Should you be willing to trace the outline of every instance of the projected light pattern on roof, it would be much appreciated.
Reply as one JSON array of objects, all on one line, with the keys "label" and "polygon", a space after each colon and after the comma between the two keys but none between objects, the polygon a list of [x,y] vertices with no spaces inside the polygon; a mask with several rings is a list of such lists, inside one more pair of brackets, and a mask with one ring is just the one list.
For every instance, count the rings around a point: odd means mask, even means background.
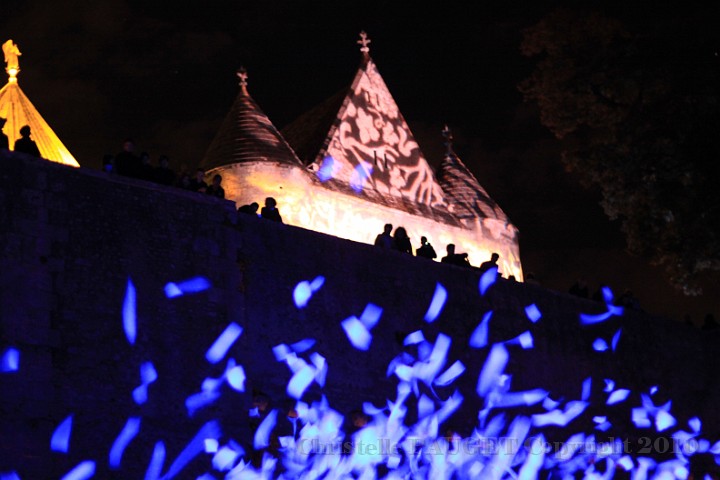
[{"label": "projected light pattern on roof", "polygon": [[[191,478],[184,473],[190,462],[203,462],[207,471],[197,478],[207,479],[326,478],[426,478],[439,479],[472,478],[495,479],[578,478],[688,479],[693,455],[711,456],[720,462],[720,442],[704,438],[701,418],[677,419],[669,402],[656,405],[657,386],[645,391],[632,391],[610,379],[586,378],[578,388],[578,398],[555,398],[555,394],[542,388],[514,391],[507,367],[514,353],[534,347],[529,331],[517,337],[491,343],[487,341],[492,311],[485,312],[471,338],[453,338],[441,332],[433,335],[422,330],[442,323],[442,306],[452,290],[437,283],[422,329],[409,333],[402,342],[403,352],[390,362],[387,372],[376,372],[379,379],[385,375],[396,382],[396,396],[362,404],[367,421],[351,434],[342,431],[347,412],[336,411],[325,396],[311,402],[304,394],[312,384],[324,389],[328,369],[334,364],[319,353],[314,339],[308,338],[271,347],[277,361],[286,363],[289,373],[277,382],[286,384],[287,399],[295,406],[286,414],[275,408],[263,413],[256,408],[240,415],[259,417],[250,438],[226,438],[221,419],[203,420],[184,449],[167,459],[164,439],[146,438],[144,443],[155,446],[147,453],[145,479]],[[63,479],[91,479],[97,468],[106,464],[122,476],[125,450],[144,435],[141,416],[129,417],[115,438],[107,438],[106,458],[90,458],[73,448],[77,442],[71,421],[84,415],[80,410],[64,420],[54,431],[48,450],[68,456],[74,466]],[[243,383],[254,374],[235,360],[231,346],[244,331],[241,326],[231,322],[206,349],[209,364],[228,360],[223,374],[218,378],[206,377],[198,394],[189,393],[188,399],[199,398],[186,413],[190,416],[206,408],[222,395],[247,395]],[[350,313],[348,319],[327,319],[339,339],[359,352],[373,351],[371,329],[391,320],[383,316],[383,307],[368,302],[359,318]],[[670,458],[638,454],[618,437],[610,441],[599,440],[617,423],[631,423],[648,438],[659,431],[674,441]],[[464,437],[443,428],[468,398],[476,395],[482,400],[471,435]],[[453,384],[468,373],[464,362],[453,357],[451,346],[464,344],[465,360],[483,363],[473,391],[462,391]],[[164,374],[145,362],[140,373],[145,386]],[[528,324],[543,325],[541,311],[534,305],[528,308]],[[616,333],[612,349],[598,348],[596,342],[587,346],[611,356],[621,338]],[[300,311],[307,301],[298,302],[296,292],[283,300]],[[626,404],[632,418],[617,418],[617,404]],[[2,479],[24,478],[22,471],[0,473]],[[611,308],[612,294],[604,298],[615,320],[623,313]],[[292,422],[292,432],[279,433],[282,422]],[[492,282],[480,283],[477,293],[485,295]],[[566,440],[553,443],[548,440],[550,431]],[[317,291],[325,280],[319,275],[312,283]],[[2,375],[23,375],[22,367]],[[127,311],[127,305],[118,305],[118,311]],[[151,388],[145,395],[160,395]],[[580,316],[577,322],[587,322],[587,316]],[[221,388],[226,382],[232,391]]]}]

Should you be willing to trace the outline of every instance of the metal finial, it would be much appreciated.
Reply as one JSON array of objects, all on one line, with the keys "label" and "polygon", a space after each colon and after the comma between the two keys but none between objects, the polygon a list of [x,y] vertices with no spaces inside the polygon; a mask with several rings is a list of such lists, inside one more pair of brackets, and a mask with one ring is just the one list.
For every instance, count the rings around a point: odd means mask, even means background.
[{"label": "metal finial", "polygon": [[446,155],[453,155],[452,142],[453,144],[453,136],[451,131],[447,124],[443,127],[442,134],[445,139],[444,145],[446,146]]},{"label": "metal finial", "polygon": [[247,84],[248,74],[246,69],[242,66],[237,70],[236,74],[237,76],[240,80],[239,85],[240,85],[243,92],[247,93]]},{"label": "metal finial", "polygon": [[357,41],[358,44],[361,45],[360,51],[364,54],[369,54],[369,49],[368,45],[372,42],[371,41],[367,36],[366,32],[361,30],[360,35],[360,40]]},{"label": "metal finial", "polygon": [[13,83],[17,81],[16,77],[20,70],[19,66],[18,57],[22,55],[17,45],[10,39],[2,45],[6,66],[6,71],[9,76],[9,82]]}]

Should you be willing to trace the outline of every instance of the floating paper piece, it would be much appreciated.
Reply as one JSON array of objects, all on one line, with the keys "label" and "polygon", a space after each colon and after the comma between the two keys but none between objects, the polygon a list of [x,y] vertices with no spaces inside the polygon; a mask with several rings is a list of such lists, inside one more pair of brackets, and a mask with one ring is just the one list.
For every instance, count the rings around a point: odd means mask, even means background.
[{"label": "floating paper piece", "polygon": [[153,364],[150,361],[142,363],[140,368],[141,384],[140,386],[133,390],[133,400],[139,405],[144,404],[147,400],[147,390],[149,385],[157,380],[158,376]]},{"label": "floating paper piece", "polygon": [[581,398],[584,401],[588,401],[590,397],[592,384],[592,378],[588,376],[583,382]]},{"label": "floating paper piece", "polygon": [[619,341],[622,330],[622,328],[619,328],[613,336],[612,341],[611,339],[612,352],[616,351],[617,345]]},{"label": "floating paper piece", "polygon": [[14,348],[10,347],[5,350],[0,361],[0,372],[13,372],[19,370],[19,362],[20,354],[18,350]]},{"label": "floating paper piece", "polygon": [[601,338],[597,338],[593,343],[593,349],[599,352],[607,351],[608,347],[608,346],[605,340]]},{"label": "floating paper piece", "polygon": [[319,290],[324,284],[325,280],[325,276],[318,276],[310,282],[310,286],[312,291],[315,292]]},{"label": "floating paper piece", "polygon": [[244,370],[242,366],[234,366],[227,372],[226,377],[229,385],[235,390],[240,392],[244,392],[245,388],[244,384],[246,377]]},{"label": "floating paper piece", "polygon": [[655,416],[655,423],[657,431],[661,432],[675,425],[676,421],[674,417],[668,412],[664,410],[658,410]]},{"label": "floating paper piece", "polygon": [[582,325],[588,325],[598,323],[605,321],[611,317],[613,313],[607,312],[600,314],[580,314],[580,320]]},{"label": "floating paper piece", "polygon": [[162,441],[158,441],[155,445],[153,450],[152,457],[145,475],[145,480],[158,480],[161,472],[165,457],[166,451],[164,443]]},{"label": "floating paper piece", "polygon": [[293,296],[294,302],[297,308],[304,308],[307,304],[312,295],[312,292],[309,281],[302,281],[298,283],[293,291]]},{"label": "floating paper piece", "polygon": [[654,395],[658,390],[658,387],[656,386],[652,386],[649,391],[650,395]]},{"label": "floating paper piece", "polygon": [[287,394],[293,398],[300,399],[305,391],[315,378],[315,368],[309,365],[306,365],[294,374],[287,386]]},{"label": "floating paper piece", "polygon": [[165,285],[164,290],[167,298],[173,298],[187,294],[196,293],[209,289],[211,284],[207,278],[199,276],[177,283],[170,282]]},{"label": "floating paper piece", "polygon": [[615,386],[615,382],[613,380],[609,379],[604,379],[605,385],[604,392],[609,393],[613,391]]},{"label": "floating paper piece", "polygon": [[212,462],[213,468],[219,471],[226,471],[231,469],[235,463],[238,458],[242,455],[243,451],[237,451],[234,449],[227,446],[222,446],[213,457]]},{"label": "floating paper piece", "polygon": [[310,359],[314,366],[316,371],[315,376],[315,381],[320,387],[324,386],[328,369],[327,361],[323,356],[315,352],[310,355]]},{"label": "floating paper piece", "polygon": [[413,345],[417,344],[425,340],[422,330],[417,331],[413,332],[406,336],[403,342],[403,346]]},{"label": "floating paper piece", "polygon": [[188,416],[192,417],[196,411],[216,401],[220,397],[220,393],[215,390],[203,390],[203,391],[189,396],[186,398],[185,405],[188,411]]},{"label": "floating paper piece", "polygon": [[76,467],[61,478],[61,480],[85,480],[90,478],[95,474],[96,465],[94,461],[89,460],[80,463]]},{"label": "floating paper piece", "polygon": [[612,392],[608,398],[606,404],[611,405],[622,402],[627,398],[630,393],[630,391],[626,389],[619,389]]},{"label": "floating paper piece", "polygon": [[435,290],[430,305],[425,315],[424,320],[429,323],[434,322],[442,310],[444,306],[447,299],[447,291],[441,283],[437,282]]},{"label": "floating paper piece", "polygon": [[69,444],[72,427],[72,415],[70,415],[60,423],[53,433],[50,444],[50,449],[57,452],[66,453],[69,451]]},{"label": "floating paper piece", "polygon": [[270,444],[270,435],[273,428],[275,427],[277,419],[277,410],[272,410],[263,420],[256,430],[253,443],[256,450],[259,450],[268,447]]},{"label": "floating paper piece", "polygon": [[496,385],[500,376],[508,362],[509,356],[507,351],[502,344],[495,344],[491,349],[478,379],[477,392],[481,397],[485,397],[492,387]]},{"label": "floating paper piece", "polygon": [[434,402],[426,396],[427,395],[422,394],[418,401],[417,407],[418,411],[418,419],[423,419],[434,412],[435,408],[434,406]]},{"label": "floating paper piece", "polygon": [[219,439],[221,435],[221,431],[218,422],[213,420],[208,422],[201,427],[193,438],[180,453],[176,459],[171,465],[167,473],[161,479],[168,480],[173,478],[182,471],[185,466],[199,454],[204,451],[204,441],[209,438]]},{"label": "floating paper piece", "polygon": [[435,379],[434,384],[441,386],[445,386],[451,383],[459,376],[465,371],[465,367],[461,361],[457,360],[455,363],[442,374]]},{"label": "floating paper piece", "polygon": [[533,415],[532,420],[533,426],[540,427],[551,425],[565,426],[584,411],[587,407],[589,403],[582,401],[571,401],[567,403],[564,411],[558,410],[553,410],[546,413]]},{"label": "floating paper piece", "polygon": [[317,172],[317,177],[321,182],[325,182],[333,177],[333,172],[334,160],[332,156],[327,155],[323,159],[320,167]]},{"label": "floating paper piece", "polygon": [[527,456],[518,474],[518,480],[534,480],[539,478],[538,473],[543,464],[545,456],[545,445],[546,443],[543,435],[540,435],[533,440],[530,448],[530,452]]},{"label": "floating paper piece", "polygon": [[489,321],[492,315],[492,311],[487,311],[484,315],[482,320],[472,333],[469,341],[469,345],[474,348],[482,348],[486,346],[488,341],[488,327]]},{"label": "floating paper piece", "polygon": [[231,346],[239,337],[244,329],[234,322],[229,324],[219,337],[215,341],[206,353],[206,358],[208,362],[214,364],[222,360]]},{"label": "floating paper piece", "polygon": [[136,338],[136,333],[137,329],[136,322],[136,290],[130,278],[128,278],[125,295],[123,303],[122,318],[123,316],[123,326],[126,337],[128,341],[131,345],[134,345]]},{"label": "floating paper piece", "polygon": [[527,317],[531,322],[535,323],[541,319],[542,315],[540,311],[536,305],[532,304],[525,307],[525,313]]},{"label": "floating paper piece", "polygon": [[115,469],[119,468],[122,460],[123,453],[127,446],[138,433],[140,428],[141,419],[136,417],[130,417],[120,433],[113,443],[109,456],[109,463],[110,467]]},{"label": "floating paper piece", "polygon": [[204,440],[204,445],[203,443],[205,453],[215,453],[218,451],[219,443],[217,439],[211,438],[209,438]]},{"label": "floating paper piece", "polygon": [[555,409],[559,406],[561,402],[552,400],[550,397],[546,397],[543,401],[542,406],[547,410],[551,410]]},{"label": "floating paper piece", "polygon": [[649,428],[652,424],[648,416],[647,411],[643,408],[632,408],[632,421],[637,428]]},{"label": "floating paper piece", "polygon": [[370,331],[378,322],[383,311],[384,310],[380,307],[369,302],[361,315],[360,320],[365,326]]},{"label": "floating paper piece", "polygon": [[503,408],[524,405],[528,406],[533,405],[547,398],[548,392],[541,389],[535,389],[533,390],[518,392],[512,392],[503,394],[494,404],[494,408]]},{"label": "floating paper piece", "polygon": [[702,425],[702,424],[701,420],[697,417],[692,417],[688,422],[688,424],[693,431],[696,434],[700,432]]},{"label": "floating paper piece", "polygon": [[617,465],[621,466],[625,471],[631,471],[634,467],[634,465],[632,459],[627,455],[622,456],[617,462]]},{"label": "floating paper piece", "polygon": [[353,316],[346,319],[341,324],[350,342],[356,349],[365,351],[368,350],[372,341],[372,336],[364,325],[360,320]]},{"label": "floating paper piece", "polygon": [[491,267],[482,274],[478,283],[480,294],[484,296],[488,289],[496,282],[498,274],[498,267]]},{"label": "floating paper piece", "polygon": [[533,338],[532,334],[528,331],[526,331],[516,337],[505,342],[507,344],[516,344],[520,345],[524,349],[529,349],[533,348]]},{"label": "floating paper piece", "polygon": [[0,473],[0,480],[22,480],[16,472],[10,472],[8,473]]},{"label": "floating paper piece", "polygon": [[292,353],[291,349],[285,344],[280,344],[272,348],[272,350],[277,361],[284,361],[288,355]]},{"label": "floating paper piece", "polygon": [[307,338],[309,339],[304,339],[294,343],[289,347],[296,353],[302,353],[308,350],[314,346],[316,342],[314,339]]}]

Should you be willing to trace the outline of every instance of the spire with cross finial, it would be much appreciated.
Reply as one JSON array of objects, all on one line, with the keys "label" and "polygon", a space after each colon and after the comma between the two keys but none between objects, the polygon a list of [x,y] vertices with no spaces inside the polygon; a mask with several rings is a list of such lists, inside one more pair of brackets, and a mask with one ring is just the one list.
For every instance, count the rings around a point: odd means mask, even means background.
[{"label": "spire with cross finial", "polygon": [[369,56],[369,46],[368,46],[371,42],[371,41],[368,37],[365,31],[361,31],[360,34],[360,39],[356,43],[360,45],[361,45],[360,51],[362,52],[364,56]]},{"label": "spire with cross finial", "polygon": [[242,66],[237,70],[236,74],[237,76],[240,80],[239,84],[243,93],[247,95],[247,81],[248,77],[247,70]]},{"label": "spire with cross finial", "polygon": [[450,156],[454,155],[453,148],[452,149],[453,138],[452,133],[448,125],[444,125],[442,132],[442,134],[445,139],[444,145],[446,146],[446,156]]}]

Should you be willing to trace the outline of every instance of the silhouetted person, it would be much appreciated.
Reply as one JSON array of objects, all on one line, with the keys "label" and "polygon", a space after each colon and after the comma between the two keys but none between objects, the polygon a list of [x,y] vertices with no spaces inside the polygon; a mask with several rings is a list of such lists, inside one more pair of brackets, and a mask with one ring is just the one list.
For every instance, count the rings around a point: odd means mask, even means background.
[{"label": "silhouetted person", "polygon": [[577,279],[573,285],[569,288],[568,293],[575,296],[582,298],[589,298],[589,289],[586,283],[583,279]]},{"label": "silhouetted person", "polygon": [[14,151],[19,152],[25,153],[36,157],[40,157],[40,153],[38,148],[35,142],[30,138],[31,132],[30,126],[26,125],[20,128],[20,133],[21,137],[15,143],[14,147]]},{"label": "silhouetted person", "polygon": [[223,199],[225,198],[225,191],[221,185],[222,179],[221,175],[217,174],[213,177],[212,184],[207,188],[206,192],[207,194]]},{"label": "silhouetted person", "polygon": [[466,267],[470,267],[467,253],[455,253],[455,245],[451,243],[446,246],[446,251],[447,255],[441,259],[441,263],[448,263],[448,264]]},{"label": "silhouetted person", "polygon": [[407,253],[412,255],[412,248],[410,240],[404,227],[397,227],[394,234],[392,244],[392,248],[399,251]]},{"label": "silhouetted person", "polygon": [[716,330],[720,326],[714,317],[715,316],[711,313],[707,313],[709,314],[706,314],[703,321],[702,330]]},{"label": "silhouetted person", "polygon": [[155,168],[151,165],[150,160],[150,155],[146,152],[142,152],[140,155],[140,163],[139,178],[149,181],[154,181],[155,173]]},{"label": "silhouetted person", "polygon": [[103,157],[103,165],[102,167],[104,172],[109,173],[114,173],[115,171],[114,162],[115,162],[114,158],[112,154],[105,154]]},{"label": "silhouetted person", "polygon": [[10,150],[9,149],[9,141],[7,135],[5,135],[3,131],[5,123],[6,123],[6,118],[4,118],[0,117],[0,149]]},{"label": "silhouetted person", "polygon": [[416,256],[431,259],[436,259],[437,255],[434,249],[425,236],[421,236],[421,245],[416,251]]},{"label": "silhouetted person", "polygon": [[384,225],[384,229],[383,232],[377,235],[374,244],[376,246],[389,249],[392,248],[393,242],[392,236],[391,234],[393,226],[389,223]]},{"label": "silhouetted person", "polygon": [[282,223],[282,220],[279,211],[276,207],[277,203],[273,197],[267,197],[265,200],[265,206],[261,210],[261,217],[270,220]]},{"label": "silhouetted person", "polygon": [[524,283],[532,285],[536,285],[539,286],[541,285],[540,281],[536,278],[535,274],[531,272],[529,272],[525,277],[524,279]]},{"label": "silhouetted person", "polygon": [[238,212],[241,213],[257,216],[257,212],[259,208],[259,204],[257,202],[253,202],[250,204],[244,205],[238,208]]},{"label": "silhouetted person", "polygon": [[174,171],[169,167],[169,158],[165,155],[161,155],[158,160],[158,165],[154,171],[154,181],[159,184],[164,185],[170,186],[174,184],[176,180],[176,175]]},{"label": "silhouetted person", "polygon": [[208,187],[204,180],[204,170],[199,168],[195,171],[195,176],[189,179],[187,189],[192,191],[201,193],[205,193]]},{"label": "silhouetted person", "polygon": [[492,253],[491,255],[491,259],[482,263],[479,267],[480,272],[482,273],[492,268],[496,268],[497,270],[498,266],[497,262],[499,259],[499,254],[497,253]]},{"label": "silhouetted person", "polygon": [[641,310],[639,301],[633,294],[631,290],[627,289],[614,301],[616,305],[635,310]]},{"label": "silhouetted person", "polygon": [[125,139],[122,146],[122,151],[115,156],[115,170],[117,174],[136,178],[140,176],[141,162],[138,156],[134,152],[135,145],[131,139]]}]

